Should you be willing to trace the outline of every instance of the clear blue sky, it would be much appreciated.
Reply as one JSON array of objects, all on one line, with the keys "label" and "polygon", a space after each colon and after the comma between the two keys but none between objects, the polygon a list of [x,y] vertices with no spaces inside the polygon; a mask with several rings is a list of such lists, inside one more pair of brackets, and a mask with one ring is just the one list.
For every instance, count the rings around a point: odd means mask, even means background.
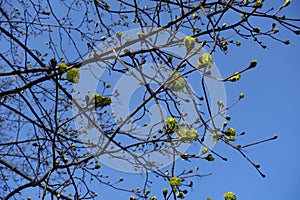
[{"label": "clear blue sky", "polygon": [[[199,191],[200,199],[210,195],[215,199],[221,199],[217,196],[229,190],[234,191],[240,200],[265,199],[279,200],[282,199],[300,199],[300,193],[299,189],[300,181],[300,163],[299,154],[300,150],[299,143],[300,135],[298,129],[300,106],[299,108],[300,96],[300,78],[299,80],[300,68],[299,60],[300,52],[300,41],[299,37],[293,35],[286,36],[283,32],[280,36],[291,39],[291,45],[287,46],[271,41],[266,41],[268,48],[264,50],[252,44],[248,44],[232,51],[227,55],[217,55],[215,58],[217,64],[222,63],[229,67],[232,65],[240,65],[245,66],[248,60],[255,59],[259,60],[259,65],[254,70],[250,71],[242,77],[239,83],[234,85],[228,84],[226,88],[229,103],[241,92],[245,92],[245,100],[230,111],[235,127],[246,132],[245,142],[258,140],[272,136],[274,134],[278,134],[278,140],[249,148],[248,153],[254,161],[261,164],[261,168],[267,177],[262,179],[256,172],[238,153],[233,151],[222,145],[216,145],[215,150],[230,158],[228,162],[217,161],[217,165],[212,165],[208,168],[215,174],[211,177],[205,178],[200,182]],[[294,1],[291,7],[287,10],[290,15],[299,16],[300,2]]]},{"label": "clear blue sky", "polygon": [[[277,200],[288,199],[295,200],[300,199],[300,192],[299,188],[300,182],[300,161],[299,157],[300,147],[299,143],[300,139],[300,135],[298,129],[298,124],[300,121],[300,81],[299,77],[300,73],[300,65],[298,60],[300,55],[300,40],[298,36],[290,35],[287,37],[292,40],[289,46],[266,40],[268,47],[265,51],[253,43],[244,44],[239,48],[233,49],[226,55],[220,53],[215,55],[215,61],[222,73],[222,67],[226,67],[234,69],[237,66],[246,66],[253,59],[257,59],[259,63],[256,68],[245,73],[237,84],[230,83],[226,85],[227,99],[229,103],[235,100],[240,92],[245,93],[245,98],[235,107],[229,113],[232,118],[231,125],[240,131],[245,131],[246,135],[240,138],[241,144],[252,142],[271,137],[275,134],[279,136],[277,140],[247,148],[247,153],[254,162],[261,164],[261,170],[267,175],[266,178],[261,178],[254,168],[237,152],[222,144],[217,144],[214,150],[228,158],[227,162],[217,159],[212,163],[207,163],[202,162],[199,165],[203,173],[208,173],[213,172],[212,176],[205,177],[196,183],[187,199],[198,200],[204,200],[208,197],[217,200],[222,198],[223,193],[234,190],[239,200],[251,200],[255,199],[259,200],[268,199]],[[98,197],[100,199],[106,199],[113,196],[116,199],[126,199],[128,195],[107,189],[108,190],[98,192],[103,194],[105,198]],[[154,194],[161,197],[161,189],[168,186],[164,183],[152,186]],[[132,179],[126,179],[123,186],[130,182],[138,183],[137,179],[140,175],[131,175]],[[294,3],[294,8],[289,12],[296,12],[296,7]],[[122,173],[115,177],[129,175]],[[233,71],[224,69],[224,73]]]},{"label": "clear blue sky", "polygon": [[[244,74],[238,84],[226,84],[227,99],[229,103],[235,100],[240,92],[245,93],[245,98],[235,107],[229,113],[233,119],[231,123],[236,129],[247,132],[245,136],[239,139],[242,144],[267,138],[276,134],[279,136],[277,140],[251,147],[247,149],[247,153],[254,162],[261,164],[262,171],[267,175],[266,178],[261,178],[254,168],[237,152],[229,148],[226,145],[218,144],[213,149],[229,159],[225,162],[217,158],[215,163],[204,164],[201,162],[200,169],[204,173],[213,172],[212,176],[205,177],[198,181],[195,185],[187,199],[198,200],[204,200],[208,197],[217,200],[222,198],[223,193],[230,191],[234,191],[240,200],[267,199],[277,200],[288,199],[295,200],[300,198],[300,192],[299,188],[300,182],[300,159],[299,157],[300,147],[299,143],[300,139],[298,124],[300,121],[300,78],[299,80],[300,70],[299,58],[300,54],[300,38],[282,31],[278,34],[284,38],[291,40],[291,44],[287,46],[274,41],[264,40],[268,47],[264,50],[258,46],[251,42],[242,44],[240,48],[231,49],[227,55],[220,53],[215,54],[214,59],[222,73],[230,73],[239,66],[246,66],[253,59],[257,59],[259,63],[255,69],[251,70]],[[290,7],[286,9],[286,14],[299,17],[300,1],[293,1]],[[115,193],[108,189],[103,194],[108,194],[110,198],[119,199],[126,199],[126,195]],[[166,186],[162,185],[153,185],[153,192],[159,197],[161,193],[161,189]],[[125,182],[135,182],[138,175],[132,175],[132,179]],[[108,199],[106,197],[98,199]]]},{"label": "clear blue sky", "polygon": [[[208,196],[210,192],[215,200],[219,194],[231,190],[235,191],[239,199],[243,200],[260,199],[270,199],[274,200],[287,199],[300,199],[300,193],[299,189],[300,181],[300,163],[299,154],[300,150],[299,143],[300,135],[298,129],[300,106],[299,108],[300,96],[300,78],[299,80],[300,68],[299,60],[300,52],[300,38],[294,35],[286,36],[284,32],[279,34],[284,38],[291,39],[291,45],[287,46],[271,41],[266,41],[268,48],[265,50],[251,44],[232,51],[227,56],[219,55],[215,58],[217,63],[221,63],[225,62],[227,66],[240,64],[245,67],[247,60],[256,59],[259,61],[259,65],[253,70],[244,75],[239,83],[235,85],[226,86],[228,102],[240,92],[245,92],[245,99],[236,107],[230,111],[233,118],[233,122],[237,128],[246,131],[245,142],[258,140],[272,136],[274,134],[278,134],[278,140],[249,148],[248,153],[255,162],[261,164],[261,168],[267,177],[263,180],[256,172],[240,155],[230,150],[225,145],[217,145],[215,149],[230,158],[226,163],[219,161],[217,165],[211,165],[211,169],[215,175],[204,180],[200,184],[200,189]],[[300,16],[299,10],[300,6],[300,2],[293,1],[291,7],[287,9],[287,15]],[[201,200],[206,196],[201,193]]]},{"label": "clear blue sky", "polygon": [[[208,196],[215,200],[223,199],[222,194],[228,191],[234,191],[239,200],[263,200],[268,199],[277,200],[286,199],[295,200],[300,199],[300,159],[298,154],[300,150],[300,134],[298,130],[300,107],[300,65],[298,60],[300,56],[300,37],[280,30],[279,35],[283,38],[290,39],[292,43],[288,46],[268,39],[264,40],[268,47],[264,50],[252,42],[242,41],[242,45],[238,48],[229,49],[228,54],[218,53],[214,54],[214,60],[222,74],[230,74],[237,69],[248,65],[250,61],[254,59],[258,60],[258,66],[242,75],[241,80],[237,83],[226,83],[227,100],[229,104],[235,100],[241,92],[245,93],[245,98],[229,112],[232,118],[231,125],[239,131],[245,131],[246,135],[238,139],[243,144],[269,138],[275,134],[279,136],[277,140],[251,147],[247,149],[247,153],[253,161],[261,165],[261,170],[268,176],[262,179],[254,168],[237,152],[222,144],[217,144],[214,150],[228,158],[227,162],[217,159],[213,163],[202,162],[198,163],[202,174],[213,173],[212,176],[204,177],[195,183],[186,199],[197,200],[205,200]],[[111,178],[116,180],[120,177],[125,177],[125,181],[120,186],[134,185],[139,186],[143,183],[142,175],[122,173],[103,166],[102,171],[111,174]],[[130,194],[117,191],[101,185],[93,185],[92,187],[98,190],[100,200],[113,199],[129,199]],[[168,187],[167,181],[157,180],[153,178],[154,183],[151,189],[153,195],[157,195],[158,199],[162,199],[161,192],[162,188]],[[300,18],[300,1],[294,0],[286,10],[286,14]]]}]

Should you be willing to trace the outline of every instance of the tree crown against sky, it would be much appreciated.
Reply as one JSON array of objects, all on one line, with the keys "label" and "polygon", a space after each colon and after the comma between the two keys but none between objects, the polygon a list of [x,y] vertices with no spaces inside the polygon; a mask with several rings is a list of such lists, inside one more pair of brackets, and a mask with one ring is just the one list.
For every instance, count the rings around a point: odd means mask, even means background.
[{"label": "tree crown against sky", "polygon": [[[264,177],[259,165],[247,156],[245,151],[247,147],[275,139],[275,135],[257,142],[241,145],[238,139],[245,134],[230,126],[231,118],[226,112],[244,98],[244,93],[237,96],[235,102],[226,103],[224,84],[230,82],[237,84],[240,78],[249,70],[255,68],[259,61],[252,59],[246,65],[231,72],[226,77],[222,77],[213,59],[216,52],[226,53],[232,49],[253,42],[266,49],[265,40],[273,40],[288,46],[290,42],[287,38],[280,38],[278,33],[283,30],[296,35],[300,34],[299,19],[282,14],[291,1],[277,3],[266,1],[136,1],[104,1],[63,1],[43,3],[39,1],[2,1],[0,9],[1,68],[0,113],[1,138],[0,149],[1,196],[5,199],[13,198],[17,199],[26,198],[30,195],[41,198],[84,199],[96,198],[107,187],[112,188],[119,192],[126,192],[126,199],[187,199],[195,180],[207,175],[198,170],[202,162],[212,162],[216,159],[226,160],[222,153],[213,151],[213,147],[217,142],[229,146],[238,152]],[[112,178],[114,172],[102,170],[104,164],[118,171],[145,174],[136,185],[121,185],[128,177]],[[157,183],[164,185],[159,191],[149,191]],[[235,195],[230,192],[224,194],[224,199],[235,199]],[[93,187],[100,183],[102,187]]]}]

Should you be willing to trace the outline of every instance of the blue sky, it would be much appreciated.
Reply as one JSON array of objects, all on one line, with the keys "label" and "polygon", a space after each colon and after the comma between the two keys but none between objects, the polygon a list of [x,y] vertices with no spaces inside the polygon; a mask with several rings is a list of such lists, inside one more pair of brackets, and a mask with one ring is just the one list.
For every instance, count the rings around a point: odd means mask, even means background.
[{"label": "blue sky", "polygon": [[[261,170],[268,176],[262,179],[254,168],[236,151],[221,143],[215,146],[215,151],[228,158],[227,162],[217,159],[211,163],[204,162],[194,163],[200,166],[200,174],[213,173],[213,175],[202,178],[196,182],[186,199],[205,200],[208,196],[215,200],[222,199],[223,192],[234,191],[239,200],[268,199],[276,200],[287,199],[300,199],[300,171],[299,146],[300,136],[298,128],[300,108],[299,104],[300,100],[300,65],[298,59],[300,55],[300,41],[298,37],[289,32],[280,31],[279,36],[284,39],[290,39],[292,43],[288,46],[265,38],[267,49],[262,49],[251,41],[242,41],[242,45],[238,48],[230,48],[227,54],[217,52],[214,56],[215,62],[223,75],[229,74],[248,65],[250,61],[254,59],[258,60],[258,66],[254,69],[250,70],[243,74],[238,83],[225,83],[228,104],[235,101],[241,91],[246,97],[236,106],[228,112],[232,118],[230,125],[236,128],[239,132],[245,131],[246,135],[237,140],[242,144],[257,141],[271,137],[275,134],[279,136],[277,140],[247,148],[247,155],[256,163],[261,164]],[[126,177],[125,181],[119,185],[125,187],[129,185],[141,186],[143,175],[122,173],[103,166],[103,172],[109,173],[112,180],[117,180],[121,177]],[[99,194],[99,199],[128,199],[130,194],[117,191],[104,186],[93,185]],[[153,195],[157,195],[158,199],[161,199],[161,189],[168,186],[167,181],[158,180],[154,179],[154,183],[151,188]],[[285,10],[285,14],[300,18],[300,1],[292,1],[291,6]],[[282,4],[277,2],[273,4]]]},{"label": "blue sky", "polygon": [[[247,149],[247,154],[255,163],[259,163],[263,172],[267,175],[266,178],[261,178],[254,168],[237,152],[222,144],[217,144],[214,150],[228,158],[227,162],[218,159],[213,163],[204,163],[198,164],[203,173],[213,173],[212,176],[205,177],[198,181],[187,198],[188,199],[205,199],[210,196],[213,199],[222,199],[223,192],[234,191],[240,200],[267,199],[277,200],[286,199],[300,199],[300,193],[299,189],[300,181],[300,161],[298,153],[300,152],[299,142],[300,138],[298,128],[300,108],[299,104],[300,100],[300,66],[299,62],[300,50],[300,42],[299,37],[281,30],[279,34],[282,39],[291,39],[291,44],[287,46],[277,42],[266,39],[264,40],[267,45],[267,49],[263,49],[252,42],[242,41],[241,47],[230,49],[227,55],[220,53],[214,55],[215,62],[222,73],[227,74],[240,67],[247,66],[251,60],[257,59],[259,64],[256,68],[245,73],[238,83],[230,83],[226,84],[227,99],[229,103],[235,100],[240,92],[245,93],[245,98],[235,107],[228,112],[232,118],[231,125],[240,131],[245,131],[246,135],[238,139],[241,144],[257,141],[268,138],[276,134],[279,136],[277,140],[258,145]],[[293,1],[290,7],[286,11],[286,15],[299,16],[299,12],[300,2]],[[114,193],[108,189],[103,193],[113,195],[115,198],[126,199],[125,196]],[[154,193],[160,196],[163,185],[153,185]],[[132,175],[132,179],[126,180],[134,183],[139,175]]]},{"label": "blue sky", "polygon": [[[254,168],[236,151],[222,144],[217,144],[214,150],[228,158],[227,162],[217,159],[212,163],[199,163],[200,171],[204,173],[213,173],[212,176],[204,177],[196,183],[187,199],[205,199],[209,196],[213,199],[222,199],[223,192],[234,191],[240,200],[267,199],[277,200],[286,199],[300,199],[299,185],[300,181],[300,172],[299,145],[300,135],[298,129],[300,106],[300,81],[299,77],[300,71],[299,59],[300,45],[299,37],[284,31],[279,32],[281,38],[291,40],[291,44],[287,46],[283,44],[265,39],[267,49],[263,49],[252,42],[242,41],[241,47],[230,49],[228,54],[218,53],[213,56],[221,73],[225,74],[248,65],[251,60],[257,59],[259,63],[256,68],[244,73],[238,83],[226,83],[227,100],[229,104],[234,101],[241,92],[245,93],[245,98],[229,112],[232,118],[231,124],[239,131],[245,131],[246,135],[238,139],[241,144],[245,144],[271,137],[276,134],[279,136],[277,140],[247,148],[247,155],[256,163],[260,163],[262,172],[266,174],[266,178],[261,178]],[[126,199],[128,194],[115,192],[109,189],[100,192],[103,196],[98,199],[105,199],[112,196],[116,199]],[[143,175],[121,174],[115,176],[127,176],[132,177],[124,181],[123,187],[129,183],[139,185],[139,178]],[[292,2],[291,6],[285,13],[299,17],[300,2]],[[152,187],[153,194],[161,197],[161,189],[168,186],[165,182],[156,182]]]},{"label": "blue sky", "polygon": [[[300,43],[299,36],[284,33],[280,33],[281,38],[291,39],[291,44],[288,46],[272,41],[265,40],[268,47],[264,50],[257,46],[250,43],[237,49],[233,49],[228,55],[216,54],[215,60],[220,69],[220,63],[229,67],[233,65],[237,65],[246,66],[249,61],[253,59],[257,59],[259,63],[255,69],[247,72],[241,79],[238,84],[230,84],[226,85],[226,89],[228,101],[233,101],[236,96],[241,92],[245,93],[245,99],[229,112],[233,119],[231,123],[238,129],[247,133],[243,138],[239,138],[245,143],[270,137],[275,134],[279,136],[277,140],[255,146],[248,149],[248,155],[252,158],[254,162],[261,164],[261,169],[267,176],[265,179],[261,178],[254,168],[247,163],[238,153],[219,143],[214,149],[230,159],[227,162],[217,161],[215,165],[211,164],[209,168],[215,175],[203,179],[199,184],[199,192],[195,191],[192,199],[203,199],[207,196],[211,196],[214,199],[220,199],[220,195],[229,190],[234,191],[239,199],[245,200],[258,199],[270,199],[274,200],[287,199],[300,199],[300,193],[299,189],[300,177],[299,141],[300,137],[298,129],[300,106],[299,108],[300,96],[300,81],[299,77],[300,71],[299,57],[300,53]],[[300,2],[293,1],[290,8],[287,9],[287,13],[293,16],[300,16],[299,12]]]},{"label": "blue sky", "polygon": [[[259,61],[259,65],[253,70],[247,72],[241,79],[239,84],[231,85],[226,87],[227,95],[229,102],[241,92],[245,93],[245,99],[229,112],[233,119],[232,122],[236,128],[246,132],[246,134],[243,139],[245,143],[270,137],[275,134],[279,135],[278,140],[248,148],[248,154],[256,162],[261,164],[261,168],[267,177],[262,179],[256,172],[238,153],[233,151],[222,145],[216,145],[215,150],[230,158],[226,163],[217,160],[217,165],[211,165],[211,170],[214,175],[203,180],[200,184],[199,188],[207,194],[212,193],[212,197],[216,200],[219,193],[223,193],[229,190],[235,191],[239,199],[248,200],[256,198],[257,199],[300,199],[300,192],[297,186],[300,184],[300,174],[299,147],[298,142],[300,138],[298,131],[299,115],[300,109],[298,105],[300,98],[300,81],[298,77],[300,72],[298,59],[299,55],[300,40],[296,37],[290,37],[292,42],[290,46],[286,46],[276,43],[271,43],[267,50],[262,50],[258,47],[245,48],[241,47],[242,54],[238,54],[238,60],[231,56],[220,56],[215,59],[218,64],[223,59],[228,66],[240,63],[245,67],[247,60],[256,59]],[[206,191],[203,187],[207,187]]]}]

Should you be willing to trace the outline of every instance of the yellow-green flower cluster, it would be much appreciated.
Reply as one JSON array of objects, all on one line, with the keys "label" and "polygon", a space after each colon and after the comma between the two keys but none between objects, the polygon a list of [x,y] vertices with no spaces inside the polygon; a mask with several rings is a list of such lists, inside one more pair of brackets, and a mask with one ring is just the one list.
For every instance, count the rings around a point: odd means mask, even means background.
[{"label": "yellow-green flower cluster", "polygon": [[225,200],[236,200],[236,195],[232,192],[228,192],[223,195],[223,196]]},{"label": "yellow-green flower cluster", "polygon": [[173,176],[175,177],[171,177],[169,181],[170,184],[174,192],[175,190],[176,192],[176,188],[181,186],[182,185],[181,180],[179,177]]},{"label": "yellow-green flower cluster", "polygon": [[190,143],[197,140],[198,138],[198,134],[196,130],[194,129],[180,129],[179,131],[178,129],[178,134],[181,140],[186,143]]},{"label": "yellow-green flower cluster", "polygon": [[236,130],[233,128],[228,128],[228,129],[224,131],[224,133],[227,137],[227,139],[231,141],[235,141],[237,139],[234,137],[236,134]]},{"label": "yellow-green flower cluster", "polygon": [[201,68],[208,68],[210,69],[213,64],[213,59],[211,55],[212,54],[207,53],[203,53],[205,54],[202,54],[199,58],[198,66]]},{"label": "yellow-green flower cluster", "polygon": [[228,129],[224,131],[224,134],[228,136],[235,136],[236,132],[237,131],[233,128],[228,128]]},{"label": "yellow-green flower cluster", "polygon": [[171,72],[169,75],[170,78],[171,74],[172,76],[171,80],[172,80],[172,81],[169,87],[170,87],[171,90],[175,92],[184,92],[184,91],[186,84],[184,78],[179,74],[181,73],[176,72],[172,75],[172,74]]},{"label": "yellow-green flower cluster", "polygon": [[92,98],[95,102],[96,107],[101,106],[107,106],[111,104],[111,99],[110,97],[106,97],[99,94],[94,94],[93,93]]},{"label": "yellow-green flower cluster", "polygon": [[194,38],[190,36],[186,36],[184,39],[184,44],[188,53],[189,52],[194,48],[195,43],[195,39]]},{"label": "yellow-green flower cluster", "polygon": [[80,74],[80,69],[78,68],[73,68],[68,71],[67,72],[67,80],[73,83],[77,83],[79,82]]},{"label": "yellow-green flower cluster", "polygon": [[68,66],[68,65],[64,63],[60,63],[62,64],[59,64],[59,68],[58,69],[59,73],[65,72],[67,70]]},{"label": "yellow-green flower cluster", "polygon": [[167,128],[173,132],[177,132],[179,130],[179,126],[177,122],[174,118],[169,118],[166,120],[167,126]]}]

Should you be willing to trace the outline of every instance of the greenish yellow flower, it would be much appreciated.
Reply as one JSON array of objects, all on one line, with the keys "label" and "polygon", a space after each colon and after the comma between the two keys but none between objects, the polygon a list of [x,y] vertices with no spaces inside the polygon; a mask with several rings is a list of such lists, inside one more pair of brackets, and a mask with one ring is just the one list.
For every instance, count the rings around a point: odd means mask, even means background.
[{"label": "greenish yellow flower", "polygon": [[111,99],[110,97],[106,97],[99,94],[92,94],[92,98],[95,102],[96,107],[101,106],[107,106],[111,104]]},{"label": "greenish yellow flower", "polygon": [[206,53],[202,54],[199,58],[199,62],[198,64],[200,68],[208,68],[210,69],[213,64],[213,59],[211,55],[212,54]]},{"label": "greenish yellow flower", "polygon": [[59,64],[59,68],[58,69],[59,73],[65,72],[68,67],[68,65],[64,63],[60,63],[62,64]]},{"label": "greenish yellow flower", "polygon": [[166,120],[167,126],[167,128],[173,132],[175,132],[176,130],[176,133],[179,129],[179,126],[177,122],[174,118],[169,118]]},{"label": "greenish yellow flower", "polygon": [[173,74],[171,73],[170,72],[169,77],[172,76],[171,81],[172,79],[172,81],[169,86],[172,91],[177,92],[184,92],[186,84],[185,80],[184,79],[180,74],[180,73],[177,72]]},{"label": "greenish yellow flower", "polygon": [[227,136],[235,136],[236,132],[237,131],[233,128],[228,128],[228,129],[224,131],[224,134]]},{"label": "greenish yellow flower", "polygon": [[196,130],[194,129],[180,129],[179,131],[178,129],[178,134],[181,140],[186,143],[190,143],[197,140],[198,138],[198,134]]},{"label": "greenish yellow flower", "polygon": [[178,187],[182,185],[181,180],[179,177],[173,176],[175,177],[171,177],[169,181],[169,182],[172,187]]},{"label": "greenish yellow flower", "polygon": [[73,68],[68,71],[67,72],[67,80],[73,83],[77,83],[79,82],[80,74],[80,69],[78,68]]},{"label": "greenish yellow flower", "polygon": [[190,36],[186,36],[184,39],[184,44],[188,53],[189,52],[194,48],[195,43],[195,39],[194,38]]},{"label": "greenish yellow flower", "polygon": [[232,192],[228,192],[223,195],[223,196],[225,200],[236,200],[236,195]]}]

